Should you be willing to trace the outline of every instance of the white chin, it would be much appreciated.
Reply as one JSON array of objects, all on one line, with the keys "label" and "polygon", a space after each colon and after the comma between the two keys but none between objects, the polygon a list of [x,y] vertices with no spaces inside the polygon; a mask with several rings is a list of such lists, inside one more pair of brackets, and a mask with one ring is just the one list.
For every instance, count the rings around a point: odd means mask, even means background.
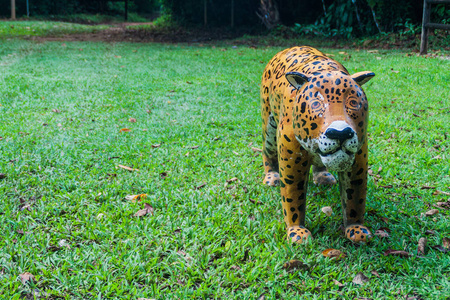
[{"label": "white chin", "polygon": [[322,162],[329,172],[330,171],[335,171],[340,172],[349,170],[353,164],[355,157],[355,155],[349,155],[343,151],[339,150],[334,153],[326,156],[320,156]]}]

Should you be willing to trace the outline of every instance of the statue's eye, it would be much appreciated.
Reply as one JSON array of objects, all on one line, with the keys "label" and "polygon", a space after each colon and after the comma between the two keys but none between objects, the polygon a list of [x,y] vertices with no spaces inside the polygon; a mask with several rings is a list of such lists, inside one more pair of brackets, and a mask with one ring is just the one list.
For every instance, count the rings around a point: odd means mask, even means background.
[{"label": "statue's eye", "polygon": [[321,106],[321,102],[319,101],[314,101],[313,103],[312,101],[311,108],[311,109],[315,110],[320,108]]},{"label": "statue's eye", "polygon": [[360,102],[358,102],[358,101],[354,99],[350,99],[347,103],[348,106],[353,109],[359,109],[361,106]]}]

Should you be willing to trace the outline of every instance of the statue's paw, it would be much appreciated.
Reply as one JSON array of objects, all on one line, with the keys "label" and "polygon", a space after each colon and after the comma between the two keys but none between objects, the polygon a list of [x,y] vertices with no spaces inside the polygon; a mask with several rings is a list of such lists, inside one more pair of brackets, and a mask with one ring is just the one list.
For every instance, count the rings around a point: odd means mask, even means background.
[{"label": "statue's paw", "polygon": [[370,230],[366,227],[362,225],[350,225],[346,227],[345,232],[345,236],[350,240],[355,243],[358,243],[365,244],[371,240],[372,236]]},{"label": "statue's paw", "polygon": [[314,184],[319,185],[335,185],[337,182],[335,178],[332,174],[327,171],[322,171],[324,172],[320,172],[313,174],[313,180]]},{"label": "statue's paw", "polygon": [[268,185],[269,186],[278,186],[280,183],[280,177],[278,172],[271,171],[266,173],[264,180],[264,184]]},{"label": "statue's paw", "polygon": [[303,226],[294,226],[287,229],[287,237],[289,241],[294,242],[300,244],[304,243],[310,240],[312,240],[312,235],[310,231]]}]

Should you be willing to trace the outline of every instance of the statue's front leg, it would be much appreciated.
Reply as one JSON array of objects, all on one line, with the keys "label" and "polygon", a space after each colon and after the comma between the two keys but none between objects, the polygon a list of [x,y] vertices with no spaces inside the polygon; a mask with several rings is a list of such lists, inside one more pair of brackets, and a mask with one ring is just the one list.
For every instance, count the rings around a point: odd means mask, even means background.
[{"label": "statue's front leg", "polygon": [[305,226],[306,202],[307,187],[310,167],[309,155],[300,145],[292,132],[287,132],[279,131],[278,138],[279,169],[280,173],[280,186],[284,219],[286,224],[288,240],[293,242],[302,243],[312,238],[311,233]]},{"label": "statue's front leg", "polygon": [[339,181],[345,232],[346,237],[352,241],[358,243],[366,243],[373,236],[367,227],[363,226],[367,191],[367,181],[368,161],[367,144],[365,143],[355,157],[355,162],[349,171],[339,173]]}]

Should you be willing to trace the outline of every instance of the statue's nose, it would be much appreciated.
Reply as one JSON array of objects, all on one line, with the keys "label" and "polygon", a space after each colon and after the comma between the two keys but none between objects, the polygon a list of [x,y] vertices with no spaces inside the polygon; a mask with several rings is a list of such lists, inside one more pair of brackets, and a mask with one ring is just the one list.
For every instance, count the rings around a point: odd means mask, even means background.
[{"label": "statue's nose", "polygon": [[345,129],[340,130],[333,128],[328,128],[324,133],[326,137],[330,139],[339,140],[341,143],[347,140],[352,138],[355,134],[354,130],[350,127],[343,128]]}]

